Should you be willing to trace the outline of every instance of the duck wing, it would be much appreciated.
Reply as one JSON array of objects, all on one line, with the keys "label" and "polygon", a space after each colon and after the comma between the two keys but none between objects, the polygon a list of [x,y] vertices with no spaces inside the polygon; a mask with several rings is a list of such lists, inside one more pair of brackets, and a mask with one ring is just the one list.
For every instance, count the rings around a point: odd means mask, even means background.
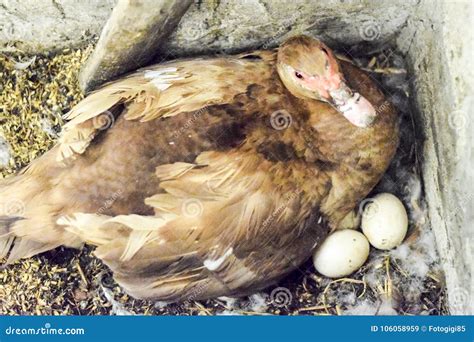
[{"label": "duck wing", "polygon": [[[145,203],[155,209],[155,216],[123,215],[112,217],[103,215],[79,213],[60,219],[59,223],[64,225],[68,231],[78,235],[84,241],[97,245],[95,254],[111,268],[117,281],[134,297],[159,299],[169,301],[206,298],[224,295],[242,295],[262,288],[298,267],[308,256],[312,249],[327,233],[327,225],[313,208],[317,198],[308,198],[308,194],[293,185],[280,185],[275,174],[291,173],[285,164],[276,165],[256,153],[236,151],[201,153],[193,164],[180,162],[158,166],[155,172],[164,191],[146,199]],[[324,182],[318,182],[319,191],[323,195],[327,189]],[[311,172],[302,167],[300,172]]]},{"label": "duck wing", "polygon": [[223,58],[209,58],[175,61],[144,68],[128,76],[105,85],[100,89],[90,94],[70,111],[65,117],[68,121],[63,128],[63,132],[59,142],[56,161],[64,162],[78,154],[82,154],[97,134],[110,126],[123,111],[122,104],[126,107],[125,116],[126,120],[138,120],[145,122],[159,118],[174,116],[180,113],[196,111],[208,106],[219,104],[226,104],[232,101],[235,96],[246,91],[248,85],[262,79],[268,78],[273,69],[274,53],[266,51],[257,51],[252,54],[253,58],[249,59],[247,54]]},{"label": "duck wing", "polygon": [[[149,67],[106,85],[88,96],[69,112],[62,136],[55,147],[22,170],[18,176],[0,183],[0,216],[5,217],[0,223],[0,258],[8,255],[9,262],[63,245],[78,247],[83,243],[74,234],[69,234],[56,224],[58,216],[79,212],[87,213],[101,211],[110,198],[114,196],[112,211],[120,205],[119,213],[141,213],[152,210],[143,203],[143,198],[154,192],[157,181],[153,174],[153,168],[165,162],[167,155],[171,161],[184,161],[182,156],[169,146],[167,141],[163,141],[170,133],[161,123],[173,121],[176,125],[185,124],[187,119],[185,113],[196,112],[207,106],[230,103],[240,94],[243,99],[249,85],[269,78],[274,70],[274,52],[254,52],[257,58],[247,59],[245,55],[221,58],[182,60]],[[6,204],[14,201],[21,204],[21,216],[12,222]],[[119,168],[121,177],[109,177],[114,167]],[[116,125],[109,126],[107,120],[116,120]],[[130,148],[116,148],[128,144]],[[220,117],[209,117],[218,122]],[[203,151],[196,148],[196,154]],[[137,187],[137,177],[141,179]]]}]

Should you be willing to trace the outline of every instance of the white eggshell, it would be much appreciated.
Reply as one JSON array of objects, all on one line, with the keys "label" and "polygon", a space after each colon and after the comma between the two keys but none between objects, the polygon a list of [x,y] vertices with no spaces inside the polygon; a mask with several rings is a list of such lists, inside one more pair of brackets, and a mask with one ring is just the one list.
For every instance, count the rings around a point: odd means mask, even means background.
[{"label": "white eggshell", "polygon": [[352,211],[348,213],[345,217],[339,224],[337,228],[338,229],[358,229],[360,225],[361,221],[361,215],[359,215],[358,211]]},{"label": "white eggshell", "polygon": [[368,258],[370,246],[365,236],[361,233],[357,231],[349,229],[338,230],[331,234],[326,239],[315,252],[313,258],[313,262],[315,267],[318,272],[328,277],[335,278],[343,277],[348,275],[359,269],[365,262]]},{"label": "white eggshell", "polygon": [[363,210],[361,227],[363,232],[369,241],[371,245],[378,249],[387,250],[397,247],[402,243],[406,235],[408,227],[408,218],[406,210],[401,201],[395,196],[389,193],[381,193],[371,199],[366,200],[367,202]]}]

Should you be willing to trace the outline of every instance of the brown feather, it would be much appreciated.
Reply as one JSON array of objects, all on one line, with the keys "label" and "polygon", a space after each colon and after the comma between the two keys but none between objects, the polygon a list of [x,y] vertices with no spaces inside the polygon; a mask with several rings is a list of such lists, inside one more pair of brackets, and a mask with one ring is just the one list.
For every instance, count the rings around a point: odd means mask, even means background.
[{"label": "brown feather", "polygon": [[[296,97],[286,89],[277,73],[275,51],[257,51],[249,55],[176,61],[146,68],[108,85],[90,95],[69,113],[63,136],[57,146],[33,163],[16,178],[0,182],[0,256],[26,257],[60,245],[79,247],[84,242],[97,245],[96,254],[113,270],[116,280],[135,297],[169,300],[197,299],[223,295],[244,295],[263,288],[295,269],[310,256],[315,246],[367,195],[383,174],[395,152],[398,136],[397,113],[367,75],[349,63],[339,63],[350,86],[369,100],[378,109],[379,115],[371,128],[361,129],[354,126],[327,103]],[[13,199],[19,199],[25,206],[20,219],[12,221],[4,205]],[[290,116],[289,124],[281,129],[272,121],[278,113]],[[104,114],[111,115],[112,123],[106,130],[97,125],[97,119]],[[309,65],[307,51],[295,54],[304,66]]]}]

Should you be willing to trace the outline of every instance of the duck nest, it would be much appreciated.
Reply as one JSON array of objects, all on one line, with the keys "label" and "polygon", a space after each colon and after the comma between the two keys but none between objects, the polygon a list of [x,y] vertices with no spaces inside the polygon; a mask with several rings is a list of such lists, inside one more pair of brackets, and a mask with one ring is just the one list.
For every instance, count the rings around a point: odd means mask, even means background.
[{"label": "duck nest", "polygon": [[[393,314],[410,315],[417,314],[436,315],[447,314],[445,284],[435,247],[435,241],[428,221],[420,178],[420,141],[409,99],[409,77],[402,57],[389,47],[362,57],[351,58],[356,64],[370,73],[378,82],[381,88],[398,108],[401,114],[401,142],[395,158],[386,174],[372,193],[390,192],[401,198],[409,212],[410,224],[408,236],[402,245],[391,251],[372,250],[367,263],[349,278],[331,279],[319,275],[309,261],[275,286],[246,298],[221,298],[204,301],[191,301],[174,304],[137,300],[130,297],[115,283],[108,268],[92,255],[93,248],[88,247],[78,250],[60,248],[29,259],[19,261],[0,271],[0,315],[108,315],[112,314],[143,315],[214,315],[218,314],[281,315],[310,315],[345,314],[388,315]],[[56,141],[63,125],[62,116],[84,97],[78,86],[77,74],[94,47],[89,46],[79,50],[65,50],[56,55],[33,56],[17,53],[0,56],[0,177],[6,177],[16,172],[50,148]],[[351,51],[343,51],[347,56]]]}]

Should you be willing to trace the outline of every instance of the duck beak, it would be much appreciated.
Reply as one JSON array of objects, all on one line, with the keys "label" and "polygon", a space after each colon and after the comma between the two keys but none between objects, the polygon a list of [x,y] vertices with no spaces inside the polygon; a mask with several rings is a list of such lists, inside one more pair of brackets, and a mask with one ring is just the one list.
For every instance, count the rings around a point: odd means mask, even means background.
[{"label": "duck beak", "polygon": [[327,100],[355,126],[365,128],[370,126],[375,119],[377,114],[375,109],[369,101],[357,92],[354,92],[342,81],[337,89],[332,90],[328,90],[329,96]]}]

